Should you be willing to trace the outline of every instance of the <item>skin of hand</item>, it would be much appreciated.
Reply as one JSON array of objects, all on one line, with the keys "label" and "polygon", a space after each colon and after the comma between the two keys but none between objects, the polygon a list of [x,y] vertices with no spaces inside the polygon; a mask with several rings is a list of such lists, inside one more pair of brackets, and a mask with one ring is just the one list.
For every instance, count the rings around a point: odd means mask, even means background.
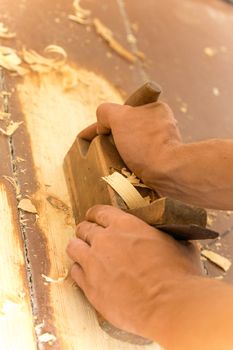
[{"label": "skin of hand", "polygon": [[[75,263],[71,270],[71,275],[83,291],[93,306],[108,320],[116,326],[131,332],[151,337],[158,335],[159,341],[169,322],[169,314],[173,307],[175,290],[189,276],[199,276],[201,272],[200,260],[198,251],[192,243],[179,243],[168,235],[157,230],[135,217],[111,206],[99,206],[92,207],[87,213],[86,220],[77,226],[77,237],[71,241],[67,248],[68,254]],[[149,322],[153,323],[152,330],[156,329],[155,334],[146,332]],[[156,318],[152,317],[155,312]]]},{"label": "skin of hand", "polygon": [[107,134],[111,131],[117,148],[127,167],[139,177],[146,184],[155,190],[162,196],[166,196],[186,202],[200,207],[228,210],[233,209],[233,140],[215,139],[187,144],[183,143],[172,111],[169,106],[161,102],[157,102],[143,106],[135,107],[106,103],[99,106],[97,110],[97,123],[82,131],[79,136],[85,139],[90,140],[98,134]]},{"label": "skin of hand", "polygon": [[190,350],[203,349],[207,350],[232,349],[233,341],[232,327],[233,311],[233,287],[222,282],[202,277],[198,250],[191,242],[184,243],[178,242],[168,235],[157,230],[135,217],[111,206],[98,205],[90,209],[86,215],[86,220],[77,226],[77,238],[72,239],[67,248],[67,253],[74,262],[71,272],[71,276],[84,293],[96,310],[115,326],[125,330],[154,340],[167,350]]}]

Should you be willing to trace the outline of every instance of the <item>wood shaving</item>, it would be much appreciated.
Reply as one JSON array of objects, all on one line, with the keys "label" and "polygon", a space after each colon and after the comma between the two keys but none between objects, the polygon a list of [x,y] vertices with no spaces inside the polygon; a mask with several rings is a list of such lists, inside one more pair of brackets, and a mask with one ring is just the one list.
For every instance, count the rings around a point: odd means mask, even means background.
[{"label": "wood shaving", "polygon": [[12,72],[14,72],[22,76],[28,73],[30,71],[29,70],[21,66],[22,61],[21,59],[14,49],[8,47],[2,46],[0,46],[0,67],[2,67]]},{"label": "wood shaving", "polygon": [[135,53],[135,54],[143,63],[146,59],[146,58],[145,54],[141,51],[138,51],[138,49]]},{"label": "wood shaving", "polygon": [[126,49],[115,39],[114,39],[112,31],[103,24],[99,19],[95,18],[93,21],[93,24],[96,31],[98,35],[99,35],[107,42],[110,47],[122,57],[132,63],[134,63],[137,59],[137,58],[134,54],[130,52]]},{"label": "wood shaving", "polygon": [[114,172],[114,173],[108,176],[102,177],[102,179],[108,183],[119,195],[124,201],[130,210],[131,209],[138,208],[146,206],[148,204],[147,202],[140,194],[130,182],[124,176],[117,172]]},{"label": "wood shaving", "polygon": [[0,38],[7,39],[11,39],[16,37],[16,34],[14,33],[9,32],[9,30],[1,21],[0,23]]},{"label": "wood shaving", "polygon": [[37,335],[40,335],[43,327],[45,326],[44,321],[40,323],[35,326],[35,331]]},{"label": "wood shaving", "polygon": [[7,126],[6,130],[4,130],[1,128],[0,127],[0,132],[5,135],[8,136],[12,136],[19,127],[23,122],[22,121],[20,122],[12,122]]},{"label": "wood shaving", "polygon": [[14,178],[9,176],[3,175],[2,177],[7,180],[7,181],[11,183],[11,185],[14,187],[17,197],[20,193],[20,188],[18,184]]},{"label": "wood shaving", "polygon": [[149,187],[142,183],[140,179],[136,177],[137,176],[133,173],[132,173],[125,168],[122,168],[121,170],[121,174],[125,176],[129,182],[135,186],[135,187],[148,188],[149,190]]},{"label": "wood shaving", "polygon": [[51,283],[60,283],[65,281],[68,276],[68,270],[66,270],[64,276],[59,277],[55,279],[51,277],[47,276],[43,274],[41,275],[45,280],[46,282]]},{"label": "wood shaving", "polygon": [[5,112],[0,112],[0,120],[3,120],[11,117],[11,113]]},{"label": "wood shaving", "polygon": [[31,70],[35,72],[43,73],[47,73],[53,69],[58,70],[65,62],[67,58],[67,54],[63,48],[59,46],[55,45],[48,45],[44,50],[45,54],[47,54],[55,56],[54,58],[46,57],[43,56],[37,53],[36,51],[23,49],[22,53],[23,59],[27,64],[29,64]]},{"label": "wood shaving", "polygon": [[220,91],[219,90],[217,87],[214,87],[212,90],[214,96],[219,96],[220,95]]},{"label": "wood shaving", "polygon": [[44,343],[52,343],[56,341],[56,337],[53,334],[49,333],[44,333],[38,336],[38,338],[39,342]]},{"label": "wood shaving", "polygon": [[210,261],[212,262],[219,267],[225,271],[225,272],[228,271],[232,264],[230,260],[212,251],[208,250],[202,250],[201,253],[201,255],[205,257]]},{"label": "wood shaving", "polygon": [[18,205],[18,208],[24,211],[29,213],[33,213],[35,214],[37,213],[37,209],[36,208],[33,204],[30,199],[26,198],[22,199],[21,199]]},{"label": "wood shaving", "polygon": [[209,56],[210,57],[214,57],[212,56],[216,55],[217,51],[216,49],[209,47],[205,47],[204,50],[205,55]]},{"label": "wood shaving", "polygon": [[187,104],[183,102],[181,106],[180,107],[180,111],[185,114],[186,112],[187,114],[188,108]]},{"label": "wood shaving", "polygon": [[74,0],[73,2],[73,6],[75,11],[75,15],[70,15],[67,17],[71,20],[80,24],[84,24],[84,25],[92,23],[91,22],[90,18],[91,12],[89,9],[85,9],[80,6],[80,0]]}]

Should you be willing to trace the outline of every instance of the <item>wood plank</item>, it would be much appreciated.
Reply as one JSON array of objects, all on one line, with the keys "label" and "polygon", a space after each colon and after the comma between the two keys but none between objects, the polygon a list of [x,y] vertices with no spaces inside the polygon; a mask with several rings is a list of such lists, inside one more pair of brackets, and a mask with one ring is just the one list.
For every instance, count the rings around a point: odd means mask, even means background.
[{"label": "wood plank", "polygon": [[[7,25],[17,33],[17,39],[8,46],[16,46],[19,50],[24,46],[41,52],[47,44],[60,44],[68,53],[69,63],[76,70],[78,79],[77,87],[69,91],[62,90],[61,76],[55,74],[26,76],[23,80],[10,78],[9,83],[15,91],[12,96],[12,115],[15,121],[24,121],[13,137],[12,147],[15,161],[18,157],[26,161],[17,162],[16,174],[21,190],[22,198],[29,198],[37,208],[38,218],[35,214],[23,213],[26,220],[24,227],[25,243],[31,276],[33,296],[33,310],[37,325],[42,323],[41,333],[47,332],[55,336],[52,349],[144,349],[141,347],[133,346],[114,340],[99,328],[94,312],[81,293],[73,284],[69,278],[60,283],[51,283],[46,281],[42,274],[56,279],[64,276],[71,263],[65,253],[65,248],[69,239],[74,233],[74,223],[71,213],[69,198],[62,169],[63,158],[70,147],[78,131],[93,121],[97,105],[104,101],[121,101],[121,97],[114,87],[123,90],[133,91],[141,81],[141,77],[132,65],[113,53],[109,55],[109,48],[96,34],[93,30],[69,21],[67,17],[73,9],[72,2],[57,1],[56,4],[43,0],[24,1],[19,3],[3,0],[2,5]],[[129,48],[122,18],[116,1],[101,1],[101,7],[96,1],[83,1],[82,6],[91,8],[94,16],[99,18],[117,32],[117,38]],[[39,344],[40,349],[51,349],[50,343]],[[102,77],[102,75],[111,80],[112,85]],[[157,345],[152,345],[150,349],[157,349]],[[33,32],[36,22],[37,28]]]},{"label": "wood plank", "polygon": [[[34,282],[36,287],[40,286],[40,295],[43,294],[47,297],[40,301],[39,319],[46,319],[46,331],[52,326],[52,332],[58,340],[53,344],[53,349],[104,349],[110,347],[114,349],[137,349],[137,346],[130,345],[113,339],[103,332],[99,327],[92,309],[83,297],[81,292],[75,288],[69,278],[61,283],[46,283],[41,274],[43,273],[55,279],[64,276],[71,263],[65,253],[65,248],[70,238],[74,233],[74,221],[70,214],[70,202],[62,168],[64,157],[78,132],[94,120],[95,110],[104,95],[106,99],[120,102],[121,98],[115,89],[106,81],[96,75],[89,86],[86,82],[93,78],[93,73],[82,70],[77,70],[78,76],[86,75],[84,81],[79,82],[79,86],[69,92],[64,93],[59,76],[52,74],[41,77],[26,77],[23,83],[19,84],[17,88],[19,100],[25,123],[15,137],[16,155],[24,158],[25,146],[20,146],[21,139],[27,140],[25,126],[29,135],[35,174],[35,180],[38,185],[32,197],[37,208],[39,217],[33,231],[35,235],[38,228],[46,241],[46,249],[47,257],[45,263],[50,262],[43,272],[43,266],[38,270],[34,271],[33,255],[40,254],[41,247],[29,241],[29,254],[31,258]],[[19,176],[22,182],[27,182],[31,174],[26,163],[26,173],[21,172]],[[28,230],[27,236],[30,241],[31,234]],[[157,348],[154,344],[153,349]]]},{"label": "wood plank", "polygon": [[33,317],[31,312],[30,297],[25,271],[25,263],[22,244],[18,222],[18,215],[15,204],[15,199],[10,184],[5,181],[0,183],[0,233],[1,237],[0,252],[1,250],[0,259],[0,337],[1,349],[31,350],[36,349],[35,332],[33,322]]},{"label": "wood plank", "polygon": [[[31,350],[36,349],[36,343],[34,325],[34,321],[32,313],[30,295],[31,291],[26,272],[28,267],[25,258],[25,254],[22,234],[17,206],[16,193],[14,185],[15,177],[12,171],[13,167],[11,149],[11,140],[12,139],[0,134],[0,152],[1,156],[0,169],[0,235],[1,237],[0,250],[0,343],[2,349],[6,349]],[[7,89],[5,85],[5,76],[1,70],[0,83],[0,112],[8,112],[10,96],[3,94]],[[5,120],[1,120],[0,125],[3,129],[6,124]]]}]

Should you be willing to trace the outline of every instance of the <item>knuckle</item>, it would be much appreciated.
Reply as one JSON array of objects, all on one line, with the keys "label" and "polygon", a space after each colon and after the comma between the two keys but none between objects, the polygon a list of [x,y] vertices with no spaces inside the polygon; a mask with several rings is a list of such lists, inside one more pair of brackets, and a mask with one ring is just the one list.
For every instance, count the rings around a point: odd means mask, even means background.
[{"label": "knuckle", "polygon": [[104,103],[103,103],[98,106],[96,111],[97,119],[102,116],[102,114],[106,113],[108,111],[109,107],[110,104],[106,102]]}]

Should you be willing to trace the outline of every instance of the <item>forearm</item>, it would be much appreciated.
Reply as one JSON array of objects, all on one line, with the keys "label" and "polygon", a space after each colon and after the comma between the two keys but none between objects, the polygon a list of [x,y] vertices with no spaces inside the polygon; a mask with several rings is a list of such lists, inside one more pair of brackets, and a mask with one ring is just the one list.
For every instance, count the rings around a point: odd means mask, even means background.
[{"label": "forearm", "polygon": [[194,277],[185,282],[185,280],[180,284],[180,288],[173,289],[167,297],[167,299],[164,293],[161,304],[166,300],[166,305],[161,306],[161,311],[158,310],[145,327],[143,335],[158,342],[166,350],[194,350],[198,349],[213,350],[218,350],[220,349],[229,350],[233,348],[233,334],[232,330],[233,308],[233,288],[232,286],[219,281],[208,279],[204,277]]},{"label": "forearm", "polygon": [[167,149],[159,158],[154,159],[154,168],[146,182],[161,194],[167,196],[187,202],[191,204],[208,208],[212,208],[229,210],[233,209],[233,140],[218,140],[214,139],[206,141],[190,144],[184,144],[176,145]]}]

